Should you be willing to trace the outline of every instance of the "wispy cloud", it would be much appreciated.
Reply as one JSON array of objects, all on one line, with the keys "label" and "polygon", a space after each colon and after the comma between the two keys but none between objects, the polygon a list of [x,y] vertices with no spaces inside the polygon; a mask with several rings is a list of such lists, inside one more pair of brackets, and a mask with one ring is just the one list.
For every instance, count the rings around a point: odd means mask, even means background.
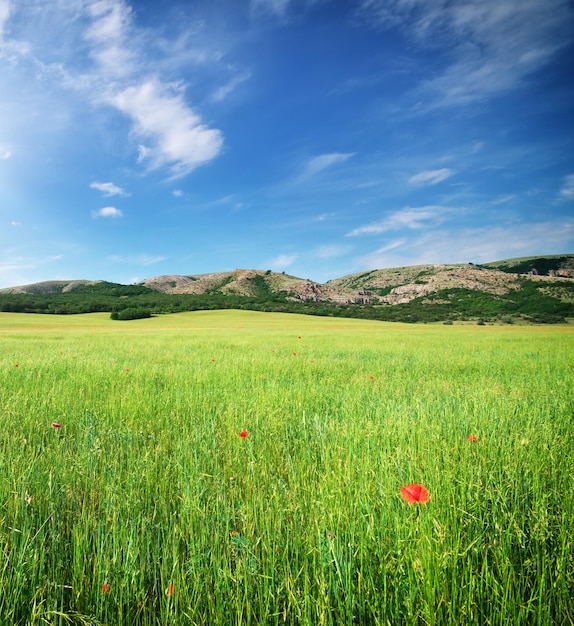
[{"label": "wispy cloud", "polygon": [[0,38],[2,37],[6,22],[7,22],[10,15],[10,7],[9,0],[0,0]]},{"label": "wispy cloud", "polygon": [[6,146],[0,144],[0,160],[7,160],[12,157],[12,153],[11,149]]},{"label": "wispy cloud", "polygon": [[350,252],[351,248],[350,246],[333,244],[327,244],[319,246],[314,250],[313,255],[315,258],[322,259],[330,259],[345,256]]},{"label": "wispy cloud", "polygon": [[250,79],[251,74],[247,72],[243,72],[231,78],[226,84],[222,85],[215,90],[211,97],[214,102],[220,102],[224,100],[240,85]]},{"label": "wispy cloud", "polygon": [[566,200],[570,200],[574,199],[574,173],[564,176],[563,185],[560,191],[560,197]]},{"label": "wispy cloud", "polygon": [[432,224],[435,225],[444,221],[453,210],[442,206],[431,205],[420,207],[408,207],[392,213],[388,216],[381,220],[371,224],[356,228],[349,232],[346,236],[371,235],[380,234],[389,231],[403,229],[420,229],[428,226]]},{"label": "wispy cloud", "polygon": [[120,255],[111,255],[106,258],[113,263],[117,263],[130,265],[147,266],[153,265],[166,260],[167,256],[151,255],[143,253],[142,254],[126,256]]},{"label": "wispy cloud", "polygon": [[356,259],[355,264],[362,269],[387,268],[408,265],[443,263],[483,263],[513,257],[550,254],[558,250],[570,251],[574,238],[574,219],[564,219],[558,224],[554,221],[530,223],[523,222],[504,226],[496,225],[479,228],[464,228],[449,230],[434,230],[412,237],[406,237],[386,245]]},{"label": "wispy cloud", "polygon": [[129,48],[129,34],[132,29],[131,8],[121,0],[91,0],[86,3],[86,11],[91,21],[84,34],[84,38],[91,46],[90,55],[105,76],[109,78],[125,78],[133,74],[136,69],[135,51]]},{"label": "wispy cloud", "polygon": [[409,178],[409,184],[414,185],[434,185],[452,176],[454,172],[448,168],[442,168],[435,170],[425,170]]},{"label": "wispy cloud", "polygon": [[523,83],[529,75],[543,66],[573,39],[574,13],[571,3],[560,0],[482,0],[478,2],[447,2],[443,0],[361,0],[360,11],[370,22],[382,28],[399,27],[422,47],[442,47],[450,52],[450,61],[441,73],[421,84],[421,95],[425,95],[426,107],[462,105],[481,100],[515,88]]},{"label": "wispy cloud", "polygon": [[123,216],[122,212],[118,209],[112,206],[108,206],[92,212],[92,216],[94,219],[99,218],[118,218]]},{"label": "wispy cloud", "polygon": [[289,5],[289,0],[250,0],[250,7],[253,14],[272,14],[280,16],[284,15]]},{"label": "wispy cloud", "polygon": [[[0,283],[4,287],[17,286],[33,282],[29,277],[31,271],[40,270],[45,266],[47,266],[62,259],[64,255],[52,255],[43,257],[29,256],[23,256],[19,250],[4,250],[1,258],[0,256]],[[44,279],[39,276],[38,280]]]},{"label": "wispy cloud", "polygon": [[274,270],[279,271],[283,270],[292,265],[297,259],[297,254],[281,254],[270,261],[268,264],[269,267]]},{"label": "wispy cloud", "polygon": [[501,205],[506,204],[513,201],[516,197],[513,193],[508,195],[502,196],[491,201],[490,202],[491,205],[497,206]]},{"label": "wispy cloud", "polygon": [[326,169],[345,162],[349,159],[354,156],[355,153],[328,153],[315,156],[308,160],[304,167],[303,176],[305,178],[313,176]]},{"label": "wispy cloud", "polygon": [[121,196],[130,196],[127,192],[120,187],[111,182],[105,182],[101,183],[97,182],[90,183],[90,188],[95,189],[103,193],[104,196],[108,197],[116,195]]}]

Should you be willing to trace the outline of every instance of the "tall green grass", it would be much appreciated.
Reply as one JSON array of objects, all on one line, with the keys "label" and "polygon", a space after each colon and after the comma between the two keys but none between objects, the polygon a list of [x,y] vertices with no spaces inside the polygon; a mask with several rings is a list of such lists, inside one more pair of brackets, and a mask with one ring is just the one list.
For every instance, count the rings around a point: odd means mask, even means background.
[{"label": "tall green grass", "polygon": [[[436,624],[574,624],[574,550],[573,432],[574,420],[574,333],[571,327],[410,326],[286,315],[228,311],[184,314],[116,323],[99,314],[67,318],[0,314],[0,624],[214,625],[241,624],[365,625]],[[414,482],[424,484],[431,495],[428,504],[406,504],[399,487]]]}]

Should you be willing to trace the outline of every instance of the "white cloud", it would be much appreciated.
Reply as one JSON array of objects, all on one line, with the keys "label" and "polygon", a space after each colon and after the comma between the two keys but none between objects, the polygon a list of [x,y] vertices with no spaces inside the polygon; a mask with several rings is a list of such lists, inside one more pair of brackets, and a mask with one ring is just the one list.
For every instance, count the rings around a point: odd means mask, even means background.
[{"label": "white cloud", "polygon": [[355,155],[355,153],[327,153],[312,158],[306,163],[303,175],[305,177],[310,177],[330,167],[343,163]]},{"label": "white cloud", "polygon": [[103,217],[106,218],[118,218],[123,216],[122,212],[118,209],[112,206],[108,206],[92,212],[92,217],[95,218]]},{"label": "white cloud", "polygon": [[431,170],[425,170],[409,178],[408,182],[412,185],[434,185],[452,176],[454,172],[448,168],[441,168],[443,169]]},{"label": "white cloud", "polygon": [[116,195],[123,196],[129,196],[129,194],[123,190],[123,189],[111,182],[106,182],[102,183],[96,182],[90,183],[90,188],[95,189],[102,192],[104,196],[108,197]]},{"label": "white cloud", "polygon": [[8,148],[5,146],[0,145],[0,160],[8,160],[12,155],[12,151]]},{"label": "white cloud", "polygon": [[[8,32],[5,26],[11,14],[6,0],[0,0],[0,57],[9,55],[16,62],[26,58],[28,71],[33,73],[34,79],[49,80],[51,93],[59,86],[72,91],[95,107],[110,106],[126,115],[131,124],[131,136],[139,138],[139,163],[145,163],[149,169],[167,168],[173,177],[186,175],[199,166],[217,157],[222,150],[223,136],[219,130],[208,127],[202,120],[200,113],[193,109],[181,82],[177,82],[185,66],[191,62],[188,54],[177,50],[152,27],[142,28],[135,23],[135,14],[125,0],[61,0],[41,13],[35,9],[37,2],[12,5],[18,18],[18,32],[34,41],[32,46],[13,39],[2,41],[2,30]],[[220,89],[219,98],[225,97],[245,76],[241,75]],[[220,54],[205,54],[204,62],[221,63]],[[68,99],[71,107],[62,111],[61,117],[73,113],[74,100]],[[161,73],[164,68],[171,81],[164,80]]]},{"label": "white cloud", "polygon": [[183,197],[183,191],[180,189],[175,189],[172,191],[172,195],[177,198],[179,198]]},{"label": "white cloud", "polygon": [[346,236],[370,235],[383,233],[388,231],[404,229],[420,229],[432,224],[437,224],[444,221],[452,211],[452,209],[440,206],[430,205],[421,207],[408,207],[392,213],[387,217],[375,223],[356,228],[349,232]]},{"label": "white cloud", "polygon": [[206,127],[199,116],[188,107],[181,93],[176,91],[173,87],[152,79],[136,86],[130,86],[110,97],[108,101],[131,118],[134,124],[133,133],[152,144],[140,146],[140,161],[147,161],[151,170],[167,166],[175,177],[186,175],[199,166],[215,158],[222,151],[223,137],[219,130]]},{"label": "white cloud", "polygon": [[570,200],[574,199],[574,172],[564,177],[563,185],[560,191],[560,197],[566,200]]}]

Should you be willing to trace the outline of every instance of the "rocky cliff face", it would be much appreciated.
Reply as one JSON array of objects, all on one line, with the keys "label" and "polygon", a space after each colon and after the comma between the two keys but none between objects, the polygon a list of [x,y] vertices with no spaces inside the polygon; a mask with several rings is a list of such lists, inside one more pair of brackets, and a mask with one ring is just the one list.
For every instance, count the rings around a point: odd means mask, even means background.
[{"label": "rocky cliff face", "polygon": [[[520,288],[524,279],[550,284],[548,288],[554,296],[564,300],[570,297],[567,291],[574,278],[574,255],[563,255],[559,257],[533,257],[496,262],[482,266],[467,264],[410,266],[380,270],[374,270],[343,276],[323,284],[278,272],[248,269],[193,275],[165,275],[145,279],[140,285],[168,294],[206,294],[237,295],[264,299],[271,294],[279,294],[292,301],[326,302],[341,304],[386,304],[393,305],[407,303],[417,298],[426,297],[436,300],[432,295],[446,289],[467,289],[502,296]],[[76,280],[72,281],[51,281],[0,290],[5,293],[51,294],[71,291],[79,285],[96,284],[101,281]],[[538,273],[520,274],[513,272],[512,268],[532,268],[537,262],[542,267],[547,266],[547,276]]]}]

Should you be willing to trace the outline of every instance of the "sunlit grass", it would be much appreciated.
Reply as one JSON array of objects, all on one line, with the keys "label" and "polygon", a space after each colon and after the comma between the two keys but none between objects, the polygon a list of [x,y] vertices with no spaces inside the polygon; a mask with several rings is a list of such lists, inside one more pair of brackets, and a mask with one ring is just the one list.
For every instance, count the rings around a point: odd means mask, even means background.
[{"label": "sunlit grass", "polygon": [[[224,311],[191,313],[118,323],[101,314],[65,317],[0,314],[0,400],[4,422],[0,435],[0,624],[570,624],[574,622],[574,497],[573,492],[574,334],[571,327],[528,327],[414,326],[287,315]],[[427,504],[406,504],[399,488],[410,483],[424,484],[431,496]]]}]

